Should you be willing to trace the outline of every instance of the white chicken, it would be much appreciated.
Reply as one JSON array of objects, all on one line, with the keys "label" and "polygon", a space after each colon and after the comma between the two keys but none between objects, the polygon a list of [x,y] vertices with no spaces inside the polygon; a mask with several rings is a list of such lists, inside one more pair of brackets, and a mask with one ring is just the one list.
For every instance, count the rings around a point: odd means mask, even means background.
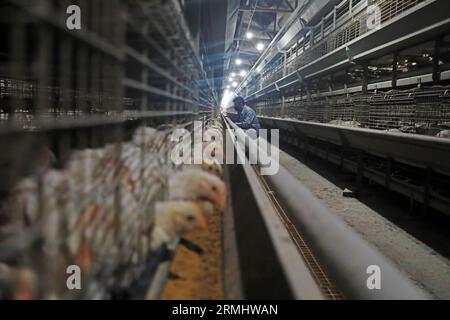
[{"label": "white chicken", "polygon": [[222,166],[220,164],[216,163],[209,163],[203,162],[202,164],[194,165],[194,167],[196,167],[204,171],[212,174],[216,176],[221,179],[223,179],[224,175]]},{"label": "white chicken", "polygon": [[152,128],[146,127],[139,127],[134,133],[133,138],[133,142],[136,146],[143,147],[150,147],[152,146],[154,142],[155,136],[158,132],[157,130]]},{"label": "white chicken", "polygon": [[224,161],[224,156],[223,147],[222,143],[214,142],[212,143],[204,143],[204,155],[202,164],[196,166],[206,171],[215,175],[221,179],[223,179],[223,169],[221,165]]},{"label": "white chicken", "polygon": [[180,236],[187,234],[195,230],[204,230],[207,228],[207,224],[204,209],[200,204],[194,202],[184,201],[172,201],[168,202],[159,202],[155,204],[155,222],[151,237],[151,249],[156,250],[165,243],[169,249],[174,249]]},{"label": "white chicken", "polygon": [[168,185],[169,200],[210,201],[219,212],[225,210],[227,195],[227,190],[224,182],[217,177],[211,174],[196,168],[189,168],[175,174],[170,177]]},{"label": "white chicken", "polygon": [[354,120],[352,121],[334,120],[333,120],[329,122],[329,124],[334,125],[335,125],[352,128],[359,128],[363,127],[362,124]]},{"label": "white chicken", "polygon": [[[97,285],[92,291],[102,297],[107,289],[116,285],[126,286],[142,272],[142,268],[149,252],[164,243],[170,246],[176,244],[179,237],[192,231],[206,228],[206,217],[218,210],[222,211],[225,207],[227,192],[226,185],[220,180],[223,176],[222,167],[214,162],[210,164],[204,163],[197,168],[193,168],[171,175],[174,169],[167,157],[170,151],[169,132],[163,132],[150,128],[141,128],[136,131],[132,142],[108,145],[100,149],[90,149],[74,152],[64,170],[43,170],[39,178],[23,179],[12,192],[12,203],[1,203],[0,216],[5,209],[11,216],[9,228],[0,225],[0,235],[20,237],[28,225],[42,228],[44,249],[48,261],[56,261],[55,270],[70,260],[88,272]],[[16,281],[15,296],[19,298],[38,298],[33,288],[39,278],[26,270],[21,270],[13,277]],[[219,138],[214,153],[219,158],[224,152]],[[154,202],[163,198],[166,185],[169,202]],[[220,132],[221,124],[213,123],[216,133]],[[47,272],[53,272],[51,267]]]},{"label": "white chicken", "polygon": [[436,135],[436,137],[450,139],[450,130],[444,130],[440,132]]},{"label": "white chicken", "polygon": [[212,174],[216,176],[221,179],[223,179],[223,169],[221,165],[224,162],[223,139],[221,131],[222,131],[222,127],[220,123],[214,120],[213,120],[207,125],[208,129],[204,132],[203,153],[203,163],[199,164],[194,164],[194,166],[202,170]]},{"label": "white chicken", "polygon": [[164,145],[167,140],[167,134],[159,131],[153,128],[147,127],[139,127],[135,132],[133,136],[133,143],[137,146],[144,149],[146,151],[156,151],[161,149]]},{"label": "white chicken", "polygon": [[401,133],[403,132],[398,129],[394,128],[390,129],[385,130],[385,132],[396,133]]}]

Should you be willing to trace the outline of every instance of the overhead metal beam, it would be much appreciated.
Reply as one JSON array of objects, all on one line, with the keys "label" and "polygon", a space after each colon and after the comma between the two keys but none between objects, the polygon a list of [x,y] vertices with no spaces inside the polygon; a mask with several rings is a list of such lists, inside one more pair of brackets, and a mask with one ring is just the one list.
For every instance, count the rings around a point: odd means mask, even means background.
[{"label": "overhead metal beam", "polygon": [[244,12],[267,13],[289,13],[293,12],[293,9],[286,9],[276,8],[270,9],[272,8],[258,9],[254,9],[247,7],[242,7],[238,10]]},{"label": "overhead metal beam", "polygon": [[[252,40],[257,41],[268,41],[272,39],[272,38],[267,37],[263,37],[260,35],[256,36],[254,36]],[[240,36],[241,37],[235,37],[234,41],[246,41],[249,40],[244,37]]]},{"label": "overhead metal beam", "polygon": [[291,11],[290,12],[296,11],[295,10],[295,9],[298,3],[298,1],[296,1],[296,6],[294,7],[290,4],[289,0],[283,0],[284,3],[289,7]]}]

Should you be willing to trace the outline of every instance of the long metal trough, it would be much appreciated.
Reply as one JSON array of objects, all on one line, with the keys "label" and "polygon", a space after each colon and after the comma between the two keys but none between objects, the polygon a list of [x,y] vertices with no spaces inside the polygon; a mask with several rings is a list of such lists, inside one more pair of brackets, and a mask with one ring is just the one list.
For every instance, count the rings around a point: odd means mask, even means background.
[{"label": "long metal trough", "polygon": [[371,129],[349,128],[340,126],[314,123],[302,121],[281,119],[264,117],[260,117],[263,126],[269,128],[276,128],[296,134],[300,136],[313,138],[350,148],[363,150],[374,155],[386,158],[390,158],[403,163],[415,166],[419,168],[430,168],[450,175],[450,140],[413,134],[396,133],[386,132]]}]

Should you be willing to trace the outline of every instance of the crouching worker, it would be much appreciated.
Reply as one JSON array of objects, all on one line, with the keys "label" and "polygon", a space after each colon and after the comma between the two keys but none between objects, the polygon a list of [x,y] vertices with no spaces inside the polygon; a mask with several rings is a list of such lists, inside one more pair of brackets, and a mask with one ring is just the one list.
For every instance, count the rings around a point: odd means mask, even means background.
[{"label": "crouching worker", "polygon": [[236,125],[246,131],[246,132],[251,138],[255,139],[259,136],[260,124],[255,111],[251,108],[246,105],[244,98],[237,96],[233,101],[235,110],[238,112],[238,116],[235,122]]}]

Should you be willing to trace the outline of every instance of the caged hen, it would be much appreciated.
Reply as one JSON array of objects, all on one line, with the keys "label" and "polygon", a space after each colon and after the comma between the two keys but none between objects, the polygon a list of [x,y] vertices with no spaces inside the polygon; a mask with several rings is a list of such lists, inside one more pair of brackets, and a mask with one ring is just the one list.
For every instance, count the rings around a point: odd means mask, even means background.
[{"label": "caged hen", "polygon": [[444,131],[440,131],[436,136],[436,137],[450,139],[450,130],[442,130]]},{"label": "caged hen", "polygon": [[193,231],[198,230],[205,230],[207,226],[205,211],[201,204],[190,201],[171,201],[167,202],[159,202],[155,204],[155,218],[154,227],[151,234],[151,249],[155,251],[165,243],[169,249],[173,249],[176,245],[180,237]]},{"label": "caged hen", "polygon": [[[47,278],[59,270],[59,266],[73,262],[89,273],[90,283],[87,287],[85,298],[105,298],[110,288],[125,288],[140,277],[150,256],[165,243],[168,248],[175,246],[182,236],[193,231],[206,228],[206,216],[213,214],[215,210],[224,210],[227,192],[224,182],[219,178],[223,176],[222,167],[218,164],[205,164],[198,168],[191,168],[172,174],[173,167],[166,158],[169,152],[168,133],[149,128],[141,128],[136,131],[132,142],[106,146],[100,149],[89,149],[73,153],[64,170],[47,170],[37,178],[23,179],[12,192],[10,201],[1,202],[0,214],[7,223],[0,222],[0,236],[20,238],[26,228],[39,229],[46,260],[55,265],[45,264]],[[38,297],[33,288],[36,282],[41,283],[42,275],[37,276],[25,270],[14,271],[13,296],[23,299]],[[59,288],[63,284],[53,282],[48,287],[54,295],[42,295],[60,297],[65,292]],[[166,186],[169,201],[154,203],[164,196]],[[9,215],[1,214],[7,211]]]},{"label": "caged hen", "polygon": [[216,176],[197,168],[190,168],[174,174],[170,177],[168,185],[169,199],[174,200],[206,201],[211,202],[216,210],[220,212],[224,210],[225,208],[227,196],[227,190],[223,181]]}]

